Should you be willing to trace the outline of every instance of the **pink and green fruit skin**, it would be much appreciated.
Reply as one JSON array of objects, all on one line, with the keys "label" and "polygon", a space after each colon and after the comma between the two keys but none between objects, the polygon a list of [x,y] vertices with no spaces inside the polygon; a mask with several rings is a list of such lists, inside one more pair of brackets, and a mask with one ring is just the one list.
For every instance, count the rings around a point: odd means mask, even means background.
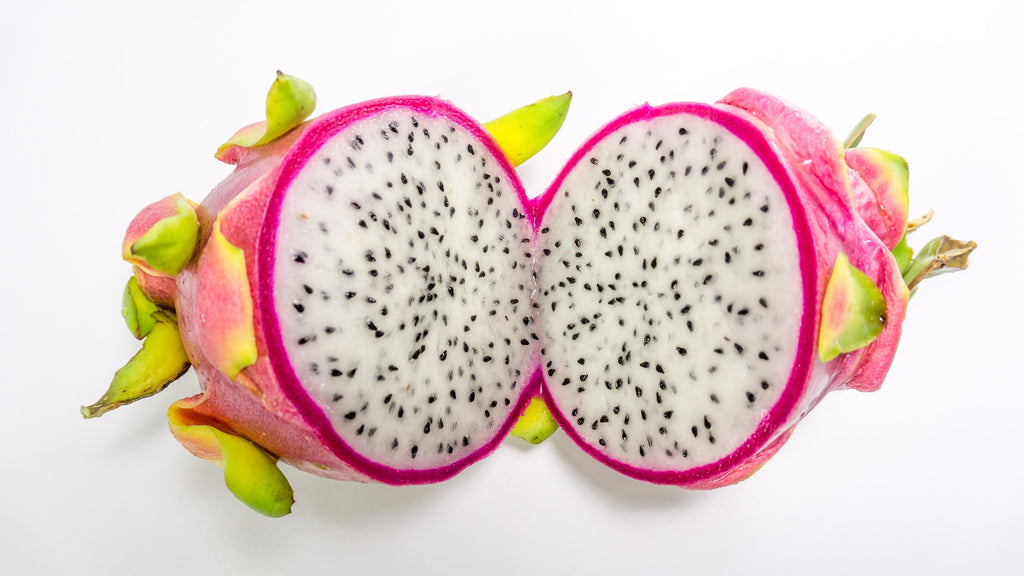
[{"label": "pink and green fruit skin", "polygon": [[[268,332],[268,325],[276,322],[273,306],[273,237],[282,199],[299,170],[311,160],[324,142],[353,123],[369,117],[398,111],[450,120],[474,138],[483,152],[494,159],[491,169],[512,187],[521,207],[527,200],[517,176],[489,135],[471,118],[443,101],[423,97],[399,97],[378,100],[344,108],[305,123],[268,146],[230,149],[219,155],[238,164],[235,171],[196,208],[202,231],[198,258],[174,278],[173,288],[162,278],[149,283],[160,287],[153,293],[163,301],[173,300],[186,348],[204,391],[199,395],[178,401],[172,409],[172,420],[190,425],[207,424],[247,439],[299,469],[330,478],[398,484],[433,482],[448,478],[493,450],[504,438],[531,395],[531,387],[522,384],[513,397],[514,403],[505,419],[466,455],[435,468],[402,468],[370,460],[352,449],[336,434],[317,403],[309,397],[294,374],[278,333]],[[188,426],[172,426],[172,433],[197,456],[211,459],[206,439],[191,436]],[[222,250],[214,250],[215,230],[244,255],[244,275],[238,278],[237,267],[225,261]],[[245,356],[246,317],[251,318],[256,355],[251,364],[236,359]],[[143,226],[157,208],[147,209],[130,230]]]},{"label": "pink and green fruit skin", "polygon": [[[646,445],[641,440],[640,455],[620,453],[617,432],[601,436],[605,420],[576,415],[586,407],[582,383],[579,396],[564,392],[570,379],[555,361],[542,368],[550,370],[542,385],[543,395],[560,426],[583,450],[620,472],[646,481],[704,489],[732,484],[751,475],[782,446],[800,420],[830,391],[849,388],[871,392],[879,387],[892,363],[908,301],[908,292],[889,248],[902,237],[905,224],[905,195],[893,202],[885,196],[890,180],[878,174],[878,163],[867,162],[859,151],[851,154],[857,173],[848,167],[841,143],[814,117],[769,94],[741,88],[715,104],[677,103],[658,107],[644,106],[624,114],[600,130],[577,151],[545,194],[531,205],[539,236],[555,235],[554,227],[565,221],[550,213],[563,212],[575,193],[574,214],[578,205],[600,207],[602,216],[610,210],[593,191],[605,184],[576,188],[566,183],[608,157],[607,148],[632,138],[678,120],[698,120],[719,126],[748,147],[780,188],[792,220],[792,233],[796,239],[799,274],[792,288],[803,296],[799,305],[790,311],[798,327],[789,375],[771,405],[760,407],[761,415],[742,437],[732,440],[728,452],[695,466],[680,460],[677,449],[675,461],[650,461],[659,437],[650,424]],[[877,285],[884,298],[884,329],[871,343],[826,362],[820,361],[817,347],[818,331],[823,321],[822,304],[832,269],[840,253]],[[647,401],[655,390],[638,388],[634,400],[646,408],[645,420],[662,405]],[[542,294],[558,289],[543,268],[539,272]],[[654,138],[646,144],[649,156],[632,156],[641,163],[657,156]],[[679,318],[673,329],[659,333],[662,340],[679,334],[684,316]],[[613,405],[622,398],[609,392],[598,403]],[[667,243],[653,253],[667,261],[671,247]],[[665,374],[679,373],[684,364],[665,364]],[[637,430],[623,426],[621,450],[626,450],[627,429],[633,437]],[[894,202],[903,215],[882,218]],[[662,168],[652,160],[650,179]],[[647,181],[643,169],[635,182]],[[579,365],[595,359],[579,357]],[[614,166],[608,182],[617,178]],[[615,308],[603,308],[606,318]],[[663,213],[652,208],[653,219]],[[589,246],[596,254],[606,249]]]},{"label": "pink and green fruit skin", "polygon": [[[755,90],[738,90],[725,97],[720,103],[747,113],[760,123],[767,138],[774,136],[780,156],[795,179],[807,216],[818,274],[815,289],[815,310],[819,315],[825,286],[839,250],[846,253],[852,265],[873,280],[884,296],[887,312],[884,330],[871,344],[842,356],[827,371],[827,390],[850,388],[863,391],[879,390],[893,360],[906,313],[909,293],[890,250],[904,234],[908,212],[906,196],[906,165],[890,179],[879,176],[864,181],[865,186],[874,185],[876,201],[870,204],[856,199],[852,190],[861,186],[858,176],[847,168],[850,158],[860,154],[859,149],[845,150],[827,127],[807,113],[773,96]],[[891,214],[884,225],[867,226],[864,215],[873,211]],[[903,193],[883,194],[903,186]]]}]

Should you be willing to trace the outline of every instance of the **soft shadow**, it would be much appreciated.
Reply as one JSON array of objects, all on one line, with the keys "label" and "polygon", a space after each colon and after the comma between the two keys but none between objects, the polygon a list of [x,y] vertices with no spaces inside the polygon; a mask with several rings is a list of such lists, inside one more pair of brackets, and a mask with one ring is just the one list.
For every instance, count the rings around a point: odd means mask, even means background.
[{"label": "soft shadow", "polygon": [[591,457],[576,445],[563,432],[558,432],[547,440],[572,469],[584,482],[617,504],[630,507],[641,507],[653,509],[661,509],[669,506],[681,508],[695,502],[703,496],[700,492],[687,490],[679,487],[654,484],[629,477],[604,465]]},{"label": "soft shadow", "polygon": [[466,482],[465,475],[472,473],[472,467],[454,478],[437,484],[402,486],[393,486],[376,483],[348,482],[322,478],[289,467],[285,471],[294,489],[296,502],[293,508],[293,514],[310,517],[326,523],[338,525],[359,524],[371,518],[378,521],[391,515],[409,516],[411,509],[430,505],[439,499],[456,498],[461,486]]}]

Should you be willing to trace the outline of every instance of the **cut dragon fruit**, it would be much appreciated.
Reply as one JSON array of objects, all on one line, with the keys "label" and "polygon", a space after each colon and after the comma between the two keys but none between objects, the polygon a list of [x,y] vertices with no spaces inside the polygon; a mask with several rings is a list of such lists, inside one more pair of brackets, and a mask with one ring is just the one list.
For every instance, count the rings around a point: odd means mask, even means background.
[{"label": "cut dragon fruit", "polygon": [[[894,258],[853,209],[849,181],[838,142],[816,120],[766,95],[746,90],[735,92],[717,105],[683,104],[639,108],[611,122],[578,151],[536,207],[540,223],[538,279],[545,397],[565,431],[586,450],[623,473],[654,482],[709,487],[735,482],[779,447],[793,425],[829,390],[842,387],[877,388],[892,359],[908,296]],[[826,364],[818,359],[818,328],[830,313],[821,308],[831,271],[841,253],[881,288],[884,298],[879,325],[885,328],[872,344]]]},{"label": "cut dragon fruit", "polygon": [[906,242],[906,164],[896,155],[864,148],[848,152],[812,117],[766,94],[741,89],[714,105],[685,103],[639,108],[611,122],[578,150],[546,193],[530,201],[512,168],[550,141],[565,117],[569,95],[543,101],[482,126],[446,102],[424,97],[385,98],[341,109],[308,122],[313,89],[281,74],[268,97],[267,121],[241,129],[216,155],[238,168],[198,206],[174,195],[145,208],[129,227],[123,253],[136,269],[125,295],[125,317],[144,349],[119,372],[105,396],[82,412],[89,417],[161,390],[191,363],[204,392],[176,402],[169,411],[170,430],[195,455],[222,463],[229,488],[247,504],[269,515],[288,513],[292,492],[275,464],[278,457],[308,472],[339,479],[405,484],[447,479],[493,450],[510,431],[535,443],[560,426],[584,450],[619,471],[648,481],[711,489],[749,476],[785,442],[797,422],[829,391],[841,388],[877,389],[892,361],[911,287],[940,269],[963,268],[974,243],[934,242],[912,262]]}]

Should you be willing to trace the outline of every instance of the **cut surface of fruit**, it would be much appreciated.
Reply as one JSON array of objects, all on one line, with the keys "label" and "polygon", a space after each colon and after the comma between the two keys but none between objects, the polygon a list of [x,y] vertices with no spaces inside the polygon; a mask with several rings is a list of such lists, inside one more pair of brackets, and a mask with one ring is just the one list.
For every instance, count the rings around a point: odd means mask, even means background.
[{"label": "cut surface of fruit", "polygon": [[814,292],[817,279],[809,262],[807,223],[790,178],[760,133],[736,115],[705,105],[679,104],[635,110],[610,124],[582,147],[539,203],[540,225],[538,282],[546,392],[562,426],[588,451],[621,471],[656,482],[678,483],[707,474],[705,467],[729,468],[756,452],[789,418],[809,371],[807,357],[813,347]]},{"label": "cut surface of fruit", "polygon": [[402,470],[403,478],[472,458],[511,425],[510,417],[518,407],[536,344],[530,298],[533,289],[531,231],[520,183],[490,139],[456,110],[429,98],[408,98],[368,104],[336,114],[314,126],[286,159],[263,226],[261,253],[269,256],[262,267],[260,287],[272,364],[285,392],[338,452],[385,481]]}]

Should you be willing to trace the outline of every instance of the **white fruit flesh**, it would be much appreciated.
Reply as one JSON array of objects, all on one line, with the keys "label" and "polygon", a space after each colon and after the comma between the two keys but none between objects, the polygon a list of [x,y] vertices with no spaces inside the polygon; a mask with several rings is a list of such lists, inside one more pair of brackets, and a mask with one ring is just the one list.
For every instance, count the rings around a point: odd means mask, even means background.
[{"label": "white fruit flesh", "polygon": [[295,177],[282,204],[276,247],[275,304],[282,337],[292,369],[304,388],[326,412],[335,431],[358,455],[384,466],[407,469],[427,469],[444,465],[472,452],[491,439],[515,408],[536,343],[530,300],[533,285],[530,226],[517,195],[497,161],[477,138],[448,120],[398,109],[350,124],[323,145]]}]

